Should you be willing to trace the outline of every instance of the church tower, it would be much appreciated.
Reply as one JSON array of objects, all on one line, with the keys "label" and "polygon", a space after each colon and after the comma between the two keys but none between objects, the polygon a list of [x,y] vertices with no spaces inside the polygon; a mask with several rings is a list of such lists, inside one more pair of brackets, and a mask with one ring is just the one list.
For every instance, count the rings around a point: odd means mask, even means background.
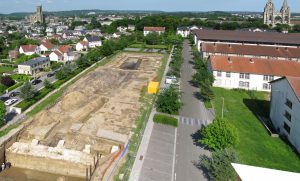
[{"label": "church tower", "polygon": [[268,1],[264,9],[264,24],[265,24],[269,25],[274,26],[275,18],[275,7],[273,2],[271,1],[273,0],[268,0]]},{"label": "church tower", "polygon": [[282,16],[282,24],[290,24],[290,19],[291,15],[290,8],[288,5],[287,0],[284,0],[283,6],[282,7],[280,11],[280,12]]}]

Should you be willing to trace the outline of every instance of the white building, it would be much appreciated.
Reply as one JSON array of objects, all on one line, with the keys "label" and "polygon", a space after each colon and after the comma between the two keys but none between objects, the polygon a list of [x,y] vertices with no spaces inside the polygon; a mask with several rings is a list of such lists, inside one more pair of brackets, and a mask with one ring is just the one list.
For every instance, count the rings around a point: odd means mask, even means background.
[{"label": "white building", "polygon": [[39,46],[35,45],[21,45],[19,49],[19,53],[22,54],[24,54],[28,56],[35,54],[40,54],[40,50]]},{"label": "white building", "polygon": [[181,36],[186,38],[187,37],[189,36],[192,30],[200,29],[196,26],[194,26],[188,27],[190,26],[186,26],[184,27],[178,27],[177,30],[177,35],[181,35]]},{"label": "white building", "polygon": [[150,33],[156,33],[160,35],[164,33],[165,33],[165,27],[144,27],[144,36],[146,36]]},{"label": "white building", "polygon": [[18,65],[18,73],[20,74],[33,75],[39,72],[44,70],[45,69],[50,67],[50,59],[46,57],[37,57],[39,58],[32,59],[22,63]]},{"label": "white building", "polygon": [[284,77],[282,78],[271,82],[272,88],[271,95],[271,99],[270,118],[272,121],[274,128],[282,135],[286,136],[290,142],[297,150],[300,154],[300,114],[299,116],[300,108],[300,77]]},{"label": "white building", "polygon": [[88,42],[88,46],[89,48],[93,48],[102,46],[102,42],[100,38],[101,37],[95,36],[91,36],[89,37],[85,37],[83,40],[83,41]]},{"label": "white building", "polygon": [[54,61],[59,62],[63,60],[63,55],[60,51],[56,50],[57,51],[54,51],[49,55],[50,61]]},{"label": "white building", "polygon": [[298,62],[277,60],[262,59],[239,57],[217,56],[210,56],[208,66],[212,72],[214,76],[215,80],[212,86],[225,88],[230,89],[237,88],[270,92],[271,88],[269,82],[280,78],[284,76],[293,76],[300,77],[300,63]]},{"label": "white building", "polygon": [[81,41],[77,43],[76,46],[76,51],[87,51],[88,49],[88,45],[90,44],[86,41]]},{"label": "white building", "polygon": [[54,49],[54,45],[48,42],[46,42],[42,43],[39,47],[41,52],[45,53],[46,52],[52,51]]}]

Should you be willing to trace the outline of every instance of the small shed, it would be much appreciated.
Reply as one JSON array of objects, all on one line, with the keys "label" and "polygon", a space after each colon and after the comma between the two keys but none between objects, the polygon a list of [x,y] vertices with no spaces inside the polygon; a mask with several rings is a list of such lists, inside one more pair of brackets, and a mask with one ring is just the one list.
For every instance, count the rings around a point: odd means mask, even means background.
[{"label": "small shed", "polygon": [[148,93],[151,94],[156,94],[158,91],[159,86],[159,82],[157,82],[151,81],[148,86]]}]

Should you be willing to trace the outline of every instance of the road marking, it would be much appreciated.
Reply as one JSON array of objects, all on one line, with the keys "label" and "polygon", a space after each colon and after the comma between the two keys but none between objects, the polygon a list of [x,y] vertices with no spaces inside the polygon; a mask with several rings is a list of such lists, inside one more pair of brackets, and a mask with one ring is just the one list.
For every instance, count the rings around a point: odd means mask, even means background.
[{"label": "road marking", "polygon": [[175,173],[175,161],[176,149],[177,135],[177,128],[175,128],[175,132],[174,145],[173,152],[174,150],[173,157],[173,161],[172,170],[172,174],[171,181],[174,181],[174,175],[175,175],[175,181],[176,179],[176,175],[174,173]]}]

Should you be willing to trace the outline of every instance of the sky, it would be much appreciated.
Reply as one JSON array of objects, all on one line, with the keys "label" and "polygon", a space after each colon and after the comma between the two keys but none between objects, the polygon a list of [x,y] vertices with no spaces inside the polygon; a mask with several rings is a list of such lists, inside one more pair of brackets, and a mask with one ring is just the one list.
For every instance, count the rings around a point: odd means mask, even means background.
[{"label": "sky", "polygon": [[[175,11],[253,11],[262,12],[267,0],[0,0],[0,13],[25,12],[31,12],[35,11],[35,5],[43,5],[44,11],[51,11],[74,10],[88,9],[111,10],[152,10]],[[292,12],[300,12],[300,0],[288,0],[288,3],[291,8]],[[274,3],[277,10],[280,10],[284,0],[273,0]]]}]

